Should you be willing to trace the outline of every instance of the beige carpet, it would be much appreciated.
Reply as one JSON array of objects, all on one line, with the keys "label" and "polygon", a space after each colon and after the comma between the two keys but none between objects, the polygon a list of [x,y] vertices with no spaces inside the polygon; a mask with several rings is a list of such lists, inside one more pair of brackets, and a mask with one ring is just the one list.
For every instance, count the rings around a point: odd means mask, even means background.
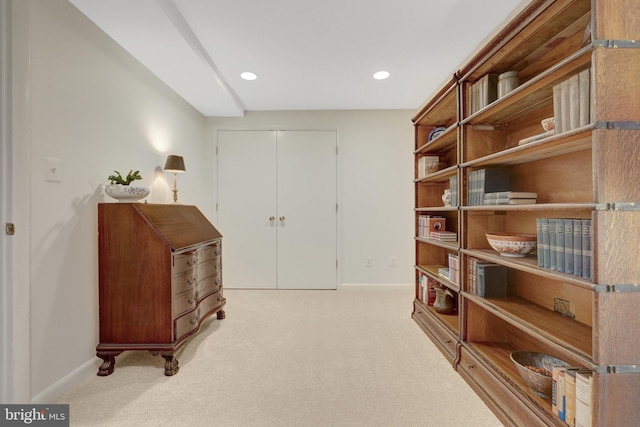
[{"label": "beige carpet", "polygon": [[200,333],[177,353],[181,371],[174,377],[163,376],[163,359],[144,352],[126,352],[117,358],[115,372],[109,377],[92,377],[55,403],[69,403],[72,426],[433,426],[502,426],[500,423],[446,361],[410,317],[413,291],[409,286],[346,286],[340,291],[295,291],[225,290],[227,319],[206,321]]}]

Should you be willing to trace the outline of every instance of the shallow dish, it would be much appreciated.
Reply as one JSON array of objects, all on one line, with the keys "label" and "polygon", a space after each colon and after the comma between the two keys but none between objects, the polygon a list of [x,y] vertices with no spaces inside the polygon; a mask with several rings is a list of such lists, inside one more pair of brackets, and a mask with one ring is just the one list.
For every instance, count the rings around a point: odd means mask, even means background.
[{"label": "shallow dish", "polygon": [[485,233],[488,242],[493,249],[500,253],[500,255],[510,257],[524,257],[534,249],[536,248],[537,242],[537,237],[535,234],[515,233],[507,233],[495,232],[493,233]]},{"label": "shallow dish", "polygon": [[[551,398],[552,388],[552,380],[551,373],[554,366],[570,366],[564,361],[556,358],[552,356],[541,353],[525,351],[514,351],[509,355],[515,365],[520,375],[531,391],[540,396],[547,399]],[[531,366],[537,370],[542,370],[547,371],[548,375],[536,372],[531,369]]]},{"label": "shallow dish", "polygon": [[138,200],[148,196],[150,192],[148,188],[142,187],[138,187],[122,185],[107,185],[105,188],[105,193],[109,196],[115,199],[120,200],[125,200],[129,201]]}]

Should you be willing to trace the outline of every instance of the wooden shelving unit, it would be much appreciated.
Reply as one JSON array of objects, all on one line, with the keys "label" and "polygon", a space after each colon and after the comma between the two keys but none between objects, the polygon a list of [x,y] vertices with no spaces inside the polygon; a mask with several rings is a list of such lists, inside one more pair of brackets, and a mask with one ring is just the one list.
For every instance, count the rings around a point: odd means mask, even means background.
[{"label": "wooden shelving unit", "polygon": [[[640,20],[634,0],[533,0],[476,52],[421,107],[413,119],[415,130],[415,197],[416,235],[419,215],[443,216],[448,230],[459,234],[456,242],[442,242],[416,236],[416,292],[412,317],[452,365],[506,425],[567,425],[552,413],[551,401],[529,391],[509,357],[513,350],[540,351],[593,371],[592,426],[640,426],[640,342],[637,338],[640,327],[640,262],[636,259],[640,248],[640,51]],[[535,253],[522,258],[507,258],[492,250],[485,237],[486,232],[536,233],[537,218],[586,219],[592,222],[590,279],[541,267]],[[589,122],[527,143],[520,142],[542,133],[541,120],[556,115],[554,88],[587,68],[589,72]],[[510,190],[537,192],[537,203],[522,205],[471,205],[468,196],[472,171],[497,166],[508,169]],[[501,265],[507,268],[508,297],[502,299],[485,299],[472,292],[469,267],[471,258]],[[516,89],[472,112],[474,87],[487,74],[498,74],[517,70],[520,82]],[[454,315],[441,315],[423,299],[421,276],[434,279],[456,294],[458,309]],[[454,283],[438,275],[438,267],[446,266],[451,255],[459,257],[460,282]],[[440,156],[441,170],[418,178],[418,162],[422,156]],[[444,206],[440,195],[455,182],[459,205]],[[561,314],[555,305],[557,299],[567,302],[570,312]],[[430,141],[430,133],[438,127],[446,130]]]}]

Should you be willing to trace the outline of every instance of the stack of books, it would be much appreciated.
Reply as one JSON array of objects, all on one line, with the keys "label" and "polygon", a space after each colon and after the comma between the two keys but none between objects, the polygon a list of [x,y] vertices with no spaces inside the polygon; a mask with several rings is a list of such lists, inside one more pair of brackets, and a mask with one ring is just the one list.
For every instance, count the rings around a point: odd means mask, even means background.
[{"label": "stack of books", "polygon": [[468,202],[470,206],[478,206],[484,204],[484,198],[486,193],[502,192],[509,191],[509,174],[507,168],[497,167],[492,167],[469,172],[468,179]]},{"label": "stack of books", "polygon": [[432,173],[438,168],[440,160],[439,156],[423,156],[418,159],[418,168],[417,175],[418,179],[423,178]]},{"label": "stack of books", "polygon": [[537,193],[533,192],[502,191],[504,192],[495,192],[485,193],[483,203],[485,205],[497,205],[530,204],[535,204],[537,200]]},{"label": "stack of books", "polygon": [[438,275],[442,277],[447,279],[447,280],[451,281],[451,269],[447,267],[438,267]]},{"label": "stack of books", "polygon": [[457,241],[457,233],[448,231],[431,231],[429,235],[429,238],[433,240],[444,241],[448,241],[450,242]]},{"label": "stack of books", "polygon": [[537,218],[536,223],[537,240],[538,244],[537,253],[538,266],[544,268],[581,277],[588,279],[592,278],[591,270],[592,252],[591,232],[592,224],[591,219]]}]

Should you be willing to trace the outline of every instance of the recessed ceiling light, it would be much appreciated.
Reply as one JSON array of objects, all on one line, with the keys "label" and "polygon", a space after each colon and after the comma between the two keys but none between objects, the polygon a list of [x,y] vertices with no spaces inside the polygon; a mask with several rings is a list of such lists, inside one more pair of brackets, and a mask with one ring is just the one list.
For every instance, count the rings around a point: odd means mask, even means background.
[{"label": "recessed ceiling light", "polygon": [[378,80],[382,80],[387,79],[390,75],[390,73],[386,71],[378,71],[373,75],[374,79]]},{"label": "recessed ceiling light", "polygon": [[242,79],[249,80],[253,80],[257,79],[257,75],[251,72],[244,72],[240,75]]}]

